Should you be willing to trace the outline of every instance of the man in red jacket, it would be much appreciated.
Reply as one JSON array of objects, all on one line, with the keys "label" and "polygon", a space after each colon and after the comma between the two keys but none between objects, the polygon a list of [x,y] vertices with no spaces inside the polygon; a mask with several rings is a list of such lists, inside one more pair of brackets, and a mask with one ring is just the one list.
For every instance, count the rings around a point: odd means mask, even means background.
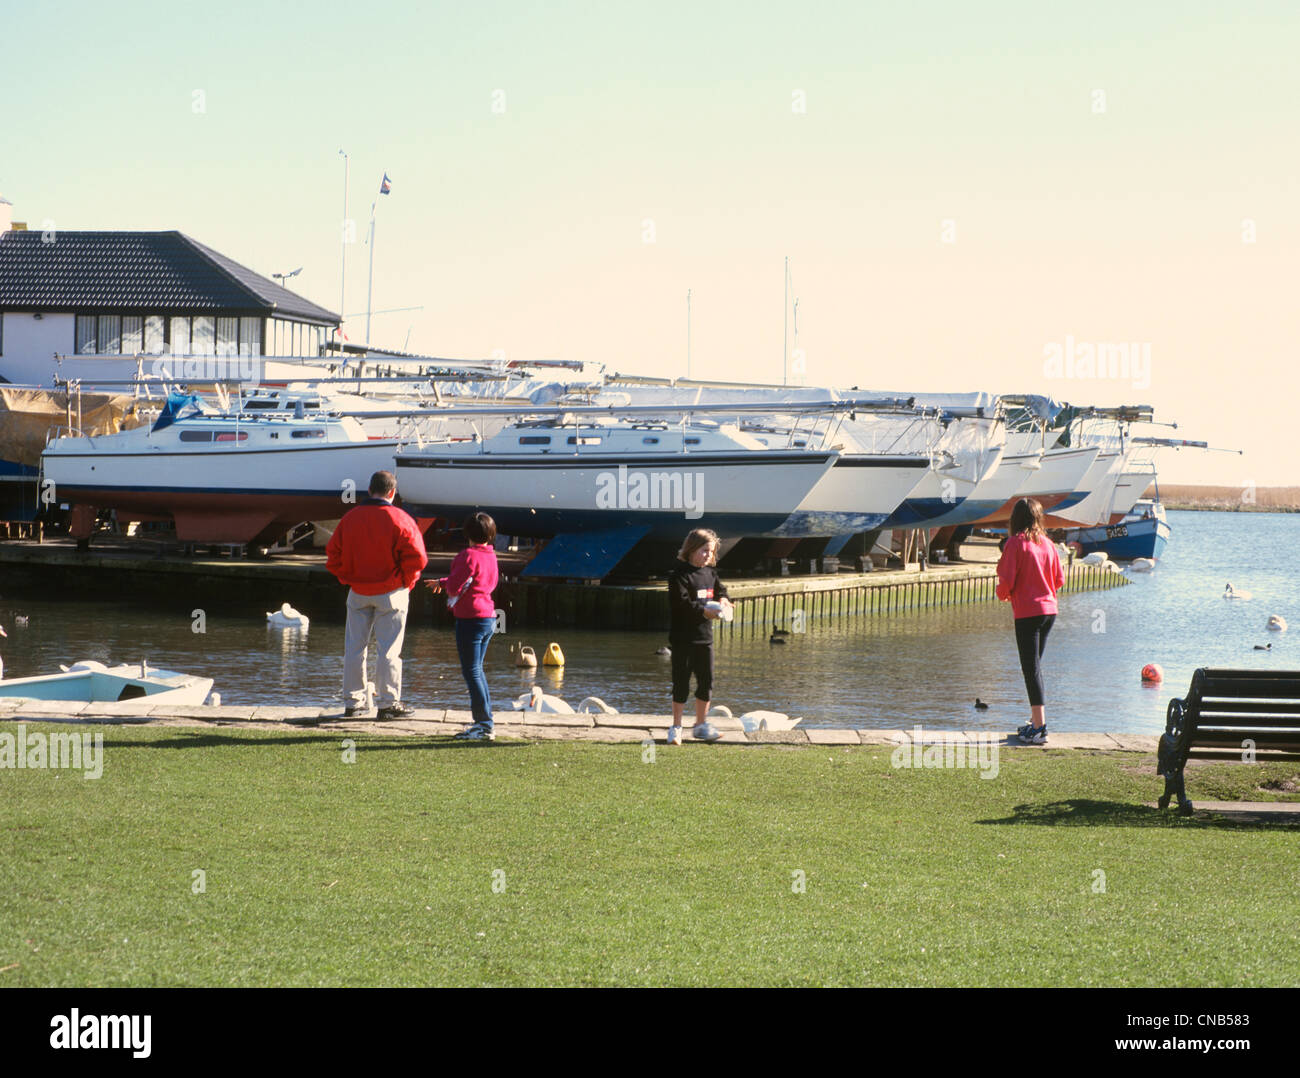
[{"label": "man in red jacket", "polygon": [[350,589],[347,601],[344,684],[347,718],[365,708],[366,669],[369,641],[373,629],[378,649],[378,719],[387,720],[414,714],[401,704],[401,654],[410,592],[428,561],[422,537],[411,515],[392,504],[397,488],[393,473],[379,470],[371,477],[368,496],[343,516],[327,546],[327,569]]}]

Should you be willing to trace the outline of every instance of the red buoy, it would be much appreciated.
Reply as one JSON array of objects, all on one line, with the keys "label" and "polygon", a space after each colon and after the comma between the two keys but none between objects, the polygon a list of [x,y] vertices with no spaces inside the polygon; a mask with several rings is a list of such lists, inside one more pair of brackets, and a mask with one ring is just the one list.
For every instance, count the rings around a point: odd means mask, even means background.
[{"label": "red buoy", "polygon": [[1141,675],[1142,682],[1153,683],[1158,683],[1163,681],[1163,669],[1159,664],[1149,663],[1142,668]]}]

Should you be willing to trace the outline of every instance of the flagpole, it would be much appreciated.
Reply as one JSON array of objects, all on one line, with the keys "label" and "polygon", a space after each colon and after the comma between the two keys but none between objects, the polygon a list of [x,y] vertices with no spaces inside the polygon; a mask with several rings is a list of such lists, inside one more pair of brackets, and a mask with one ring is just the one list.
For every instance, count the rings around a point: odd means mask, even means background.
[{"label": "flagpole", "polygon": [[345,181],[343,211],[343,219],[341,227],[341,262],[340,305],[339,309],[340,319],[339,333],[341,337],[343,321],[345,317],[346,261],[348,214],[349,200],[348,196],[350,156],[341,148],[338,153],[345,158]]},{"label": "flagpole", "polygon": [[789,306],[789,284],[788,255],[784,262],[784,289],[783,312],[783,385],[788,385],[788,328]]},{"label": "flagpole", "polygon": [[686,297],[687,315],[687,378],[691,378],[691,289],[688,288]]},{"label": "flagpole", "polygon": [[369,254],[369,273],[367,302],[366,331],[365,340],[368,348],[371,341],[371,327],[373,280],[373,262],[375,234],[375,217],[377,202],[377,197],[372,203],[370,219]]}]

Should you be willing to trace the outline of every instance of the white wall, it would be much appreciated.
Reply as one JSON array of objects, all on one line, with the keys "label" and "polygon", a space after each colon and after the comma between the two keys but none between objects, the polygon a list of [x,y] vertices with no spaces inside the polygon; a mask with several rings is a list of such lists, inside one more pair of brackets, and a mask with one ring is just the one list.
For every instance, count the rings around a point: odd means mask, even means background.
[{"label": "white wall", "polygon": [[3,336],[0,346],[4,350],[0,356],[0,374],[10,382],[53,387],[52,378],[56,372],[68,376],[55,365],[53,358],[54,353],[69,354],[75,352],[75,314],[45,314],[39,321],[30,313],[4,312],[3,317]]}]

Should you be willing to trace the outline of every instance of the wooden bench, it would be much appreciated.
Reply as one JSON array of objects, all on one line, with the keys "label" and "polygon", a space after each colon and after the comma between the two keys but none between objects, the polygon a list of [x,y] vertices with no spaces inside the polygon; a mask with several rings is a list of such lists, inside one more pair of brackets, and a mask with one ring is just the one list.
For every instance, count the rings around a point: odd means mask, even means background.
[{"label": "wooden bench", "polygon": [[[1279,671],[1199,668],[1194,674],[1187,697],[1169,701],[1166,731],[1159,741],[1157,773],[1165,777],[1165,789],[1157,804],[1166,809],[1172,796],[1177,796],[1180,814],[1190,815],[1194,809],[1184,790],[1184,770],[1191,751],[1197,749],[1197,758],[1268,762],[1272,759],[1300,759],[1300,671]],[[1257,750],[1268,755],[1255,756]]]}]

